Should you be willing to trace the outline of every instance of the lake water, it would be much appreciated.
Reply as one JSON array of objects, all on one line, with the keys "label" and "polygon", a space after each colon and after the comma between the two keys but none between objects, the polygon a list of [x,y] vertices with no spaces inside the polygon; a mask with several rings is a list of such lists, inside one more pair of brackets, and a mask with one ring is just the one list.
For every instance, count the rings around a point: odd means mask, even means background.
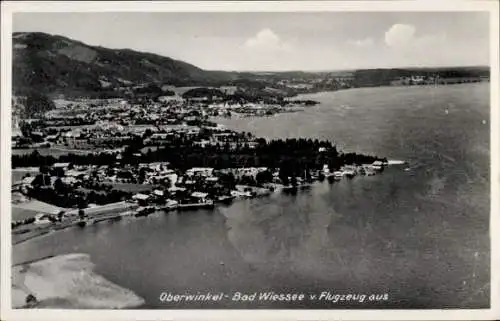
[{"label": "lake water", "polygon": [[[489,195],[489,88],[488,83],[436,87],[405,87],[357,89],[307,96],[322,103],[303,112],[268,117],[221,120],[226,126],[265,137],[307,137],[334,140],[342,150],[367,153],[409,161],[410,172],[394,166],[378,176],[360,177],[331,184],[324,182],[292,195],[274,194],[265,198],[241,201],[211,212],[202,211],[179,214],[158,214],[145,218],[106,222],[80,229],[66,230],[13,246],[14,263],[54,254],[81,252],[90,254],[98,272],[113,282],[132,290],[145,299],[147,308],[344,308],[348,306],[358,308],[396,307],[413,308],[489,307],[490,278]],[[250,293],[265,290],[288,292],[319,293],[326,290],[333,294],[388,294],[388,301],[347,304],[308,300],[301,303],[233,302],[230,298],[235,291]],[[159,301],[161,292],[197,294],[225,292],[230,297],[217,303],[175,304]]]}]

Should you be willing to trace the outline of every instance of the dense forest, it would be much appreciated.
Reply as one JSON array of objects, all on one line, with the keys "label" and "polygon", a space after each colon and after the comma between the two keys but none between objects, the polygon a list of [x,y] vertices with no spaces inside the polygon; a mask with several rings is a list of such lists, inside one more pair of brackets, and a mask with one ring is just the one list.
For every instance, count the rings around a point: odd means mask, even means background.
[{"label": "dense forest", "polygon": [[266,167],[280,169],[292,175],[300,175],[305,170],[321,169],[326,163],[332,169],[336,169],[346,164],[366,164],[383,158],[352,153],[339,153],[331,142],[306,139],[267,140],[260,138],[257,145],[253,148],[244,143],[233,146],[226,144],[202,147],[193,145],[189,140],[180,139],[164,145],[155,150],[150,149],[143,153],[139,153],[139,149],[143,147],[138,139],[134,145],[128,146],[123,154],[117,160],[117,154],[107,154],[103,153],[83,155],[70,154],[57,157],[40,155],[37,151],[27,155],[12,155],[12,168],[30,166],[50,165],[56,162],[68,162],[78,165],[85,165],[89,164],[104,165],[112,164],[118,161],[123,164],[134,164],[161,161],[169,161],[172,168],[183,170],[194,167],[212,167],[216,169],[244,167]]}]

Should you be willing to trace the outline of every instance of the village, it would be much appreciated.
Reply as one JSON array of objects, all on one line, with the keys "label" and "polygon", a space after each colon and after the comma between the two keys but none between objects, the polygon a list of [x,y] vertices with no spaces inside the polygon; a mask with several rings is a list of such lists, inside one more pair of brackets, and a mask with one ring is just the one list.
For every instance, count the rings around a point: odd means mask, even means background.
[{"label": "village", "polygon": [[226,205],[237,199],[252,198],[282,191],[294,192],[298,189],[310,187],[314,181],[327,179],[331,182],[347,177],[351,178],[357,175],[373,175],[383,169],[383,163],[377,160],[374,164],[359,166],[345,166],[339,171],[330,172],[327,166],[321,171],[314,171],[310,178],[288,177],[291,183],[284,185],[279,172],[264,167],[234,168],[219,170],[212,168],[191,168],[183,173],[169,167],[169,163],[145,163],[134,166],[92,165],[84,166],[74,166],[70,163],[55,163],[49,168],[42,168],[40,173],[35,176],[28,174],[19,182],[13,185],[13,194],[58,206],[61,210],[51,213],[36,213],[34,216],[12,221],[13,235],[31,232],[41,233],[51,229],[58,229],[74,225],[84,226],[89,223],[96,223],[104,220],[120,218],[124,216],[145,216],[160,211],[164,212],[214,208],[216,204]]},{"label": "village", "polygon": [[[315,181],[326,179],[331,182],[356,175],[372,175],[383,170],[384,162],[378,159],[369,164],[349,164],[333,169],[326,163],[320,168],[312,168],[298,172],[286,172],[283,168],[240,164],[236,167],[226,167],[220,164],[212,167],[185,167],[187,162],[172,164],[164,159],[171,159],[164,150],[166,146],[219,154],[245,150],[250,153],[263,145],[263,141],[248,133],[235,132],[210,121],[207,115],[212,105],[172,101],[158,103],[147,101],[132,105],[127,100],[104,100],[56,101],[58,108],[46,112],[36,119],[29,119],[17,122],[12,135],[12,148],[26,149],[27,154],[13,157],[13,172],[21,173],[20,178],[12,182],[13,199],[34,200],[55,206],[51,211],[40,212],[32,211],[17,217],[14,209],[12,223],[13,235],[40,233],[77,224],[83,226],[90,223],[127,216],[143,217],[160,210],[164,212],[203,209],[211,210],[218,204],[230,204],[233,200],[267,195],[278,191],[292,192],[310,186]],[[52,162],[44,161],[39,154],[45,150],[58,151],[64,154]],[[321,144],[313,153],[327,156],[331,147]],[[37,166],[30,171],[22,172],[31,166]]]}]

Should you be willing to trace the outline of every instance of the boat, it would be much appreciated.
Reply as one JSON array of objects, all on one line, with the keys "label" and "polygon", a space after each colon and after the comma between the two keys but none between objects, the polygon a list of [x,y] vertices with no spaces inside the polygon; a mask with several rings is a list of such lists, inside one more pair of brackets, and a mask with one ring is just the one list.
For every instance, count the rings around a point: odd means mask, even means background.
[{"label": "boat", "polygon": [[135,217],[147,216],[152,213],[155,212],[155,207],[151,206],[147,206],[145,207],[141,207],[137,208],[135,213]]},{"label": "boat", "polygon": [[383,171],[384,167],[384,163],[381,161],[374,161],[371,166],[371,168],[377,171]]},{"label": "boat", "polygon": [[356,175],[355,171],[351,170],[346,170],[345,169],[344,174],[347,178],[352,178]]},{"label": "boat", "polygon": [[166,205],[162,206],[162,210],[166,212],[171,211],[177,209],[178,205],[178,202],[174,200],[168,200]]},{"label": "boat", "polygon": [[340,179],[344,176],[344,172],[340,171],[335,171],[334,170],[333,175],[336,179]]},{"label": "boat", "polygon": [[296,193],[298,189],[296,185],[287,185],[282,188],[282,191],[286,193],[292,193],[292,194]]},{"label": "boat", "polygon": [[371,167],[367,166],[364,169],[364,175],[367,176],[371,176],[376,175],[376,174],[375,170]]},{"label": "boat", "polygon": [[250,198],[252,197],[252,193],[248,191],[246,192],[242,192],[235,190],[234,190],[229,193],[231,193],[231,197],[238,198]]},{"label": "boat", "polygon": [[223,196],[219,196],[217,199],[217,202],[222,203],[228,205],[232,203],[235,198],[234,196],[224,195]]},{"label": "boat", "polygon": [[341,179],[333,174],[329,174],[327,177],[328,182],[331,183],[336,182],[334,181]]},{"label": "boat", "polygon": [[86,226],[87,222],[86,220],[81,220],[77,222],[77,225],[82,228]]},{"label": "boat", "polygon": [[385,162],[384,165],[404,165],[408,163],[406,161],[398,160],[388,160],[386,164]]}]

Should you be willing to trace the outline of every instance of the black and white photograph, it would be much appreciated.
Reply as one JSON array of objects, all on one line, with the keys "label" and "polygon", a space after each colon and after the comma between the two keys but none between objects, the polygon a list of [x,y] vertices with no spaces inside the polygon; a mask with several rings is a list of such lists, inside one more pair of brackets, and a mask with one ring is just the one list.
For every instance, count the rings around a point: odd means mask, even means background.
[{"label": "black and white photograph", "polygon": [[[489,311],[483,318],[493,319],[494,298],[498,296],[498,280],[494,279],[492,224],[496,201],[498,134],[491,134],[498,119],[498,29],[498,3],[494,1],[465,1],[464,9],[433,10],[425,0],[421,10],[370,10],[370,4],[353,1],[349,11],[325,1],[326,10],[286,9],[286,1],[262,6],[219,2],[177,11],[167,3],[141,10],[120,10],[120,1],[105,10],[96,3],[76,8],[36,5],[34,10],[12,10],[2,21],[2,65],[2,289],[10,315],[50,311],[107,310],[136,313],[198,310],[202,319],[205,312],[289,310],[293,320],[295,311],[361,311],[449,310],[460,319],[460,310]],[[2,2],[2,10],[15,5]]]}]

